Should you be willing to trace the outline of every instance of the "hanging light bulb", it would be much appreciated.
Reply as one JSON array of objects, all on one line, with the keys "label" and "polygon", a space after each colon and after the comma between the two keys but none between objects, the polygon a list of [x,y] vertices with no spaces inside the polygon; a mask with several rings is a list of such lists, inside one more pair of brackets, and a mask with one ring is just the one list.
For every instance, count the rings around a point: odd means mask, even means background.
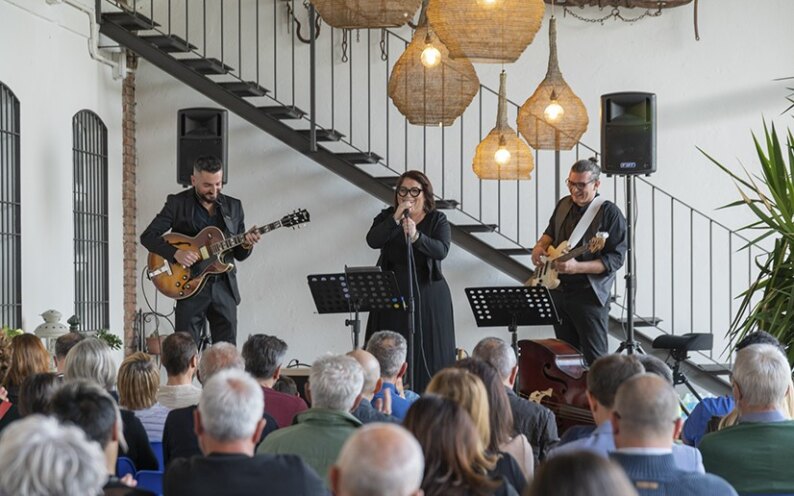
[{"label": "hanging light bulb", "polygon": [[556,91],[553,89],[550,98],[550,102],[548,106],[544,109],[544,116],[546,121],[550,123],[555,123],[559,121],[563,116],[565,112],[563,107],[558,103],[557,98]]},{"label": "hanging light bulb", "polygon": [[501,0],[476,0],[478,5],[484,8],[492,8],[496,6],[500,1]]},{"label": "hanging light bulb", "polygon": [[500,136],[499,142],[499,146],[494,155],[494,159],[497,164],[502,165],[506,165],[510,162],[511,158],[511,154],[506,145],[506,141],[504,136]]},{"label": "hanging light bulb", "polygon": [[420,56],[421,62],[426,68],[433,68],[439,64],[441,60],[441,53],[439,49],[433,45],[429,29],[425,39],[425,47]]}]

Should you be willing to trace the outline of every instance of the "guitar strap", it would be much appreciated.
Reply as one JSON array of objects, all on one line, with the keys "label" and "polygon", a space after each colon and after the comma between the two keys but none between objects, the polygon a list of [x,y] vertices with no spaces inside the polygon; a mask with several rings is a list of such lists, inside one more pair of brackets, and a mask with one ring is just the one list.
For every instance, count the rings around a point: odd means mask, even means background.
[{"label": "guitar strap", "polygon": [[568,241],[568,246],[571,248],[575,247],[581,240],[590,225],[593,221],[600,210],[602,204],[606,201],[603,196],[599,195],[593,199],[575,227]]}]

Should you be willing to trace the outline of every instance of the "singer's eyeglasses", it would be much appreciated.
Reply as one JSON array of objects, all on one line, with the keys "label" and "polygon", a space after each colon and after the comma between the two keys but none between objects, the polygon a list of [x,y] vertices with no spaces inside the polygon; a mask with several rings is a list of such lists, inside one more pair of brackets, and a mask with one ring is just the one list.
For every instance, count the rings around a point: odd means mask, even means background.
[{"label": "singer's eyeglasses", "polygon": [[570,189],[574,188],[578,190],[584,190],[587,186],[588,185],[595,182],[595,179],[585,182],[573,182],[567,179],[566,180],[566,184],[569,188]]},{"label": "singer's eyeglasses", "polygon": [[419,196],[419,195],[422,191],[422,189],[415,187],[408,189],[410,188],[403,187],[399,187],[397,190],[398,195],[403,197],[408,195],[409,194],[411,195],[410,196],[415,198]]}]

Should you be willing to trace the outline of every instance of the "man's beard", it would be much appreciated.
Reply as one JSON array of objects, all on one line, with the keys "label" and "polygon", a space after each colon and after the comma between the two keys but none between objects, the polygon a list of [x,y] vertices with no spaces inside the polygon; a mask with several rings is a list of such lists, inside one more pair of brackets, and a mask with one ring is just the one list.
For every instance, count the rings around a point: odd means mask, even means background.
[{"label": "man's beard", "polygon": [[208,203],[213,203],[217,201],[218,195],[216,194],[209,193],[206,193],[202,194],[198,194],[199,197],[203,202]]}]

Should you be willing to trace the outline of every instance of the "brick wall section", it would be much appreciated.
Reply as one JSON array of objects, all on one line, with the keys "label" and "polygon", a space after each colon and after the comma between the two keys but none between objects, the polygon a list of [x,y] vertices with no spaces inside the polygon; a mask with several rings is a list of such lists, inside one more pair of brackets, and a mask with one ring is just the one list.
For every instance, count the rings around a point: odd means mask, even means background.
[{"label": "brick wall section", "polygon": [[134,323],[137,306],[137,289],[136,285],[138,280],[136,220],[137,216],[136,193],[136,167],[137,163],[136,144],[136,123],[135,70],[138,64],[138,56],[128,51],[127,56],[127,66],[130,70],[123,82],[123,112],[122,116],[123,144],[122,200],[123,206],[123,270],[124,274],[123,291],[124,330],[125,356],[135,351],[136,347],[134,335]]}]

